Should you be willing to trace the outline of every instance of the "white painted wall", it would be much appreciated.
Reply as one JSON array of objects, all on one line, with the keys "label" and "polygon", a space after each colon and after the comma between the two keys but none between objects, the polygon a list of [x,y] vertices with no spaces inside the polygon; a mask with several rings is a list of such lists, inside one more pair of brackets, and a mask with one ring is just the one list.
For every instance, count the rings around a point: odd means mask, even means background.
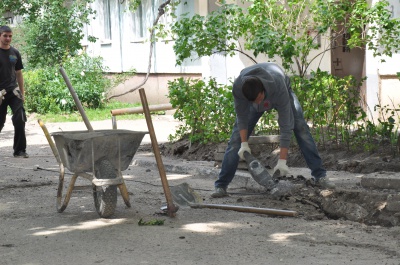
[{"label": "white painted wall", "polygon": [[[149,33],[145,37],[138,38],[134,20],[134,14],[128,10],[127,1],[109,0],[110,4],[111,17],[112,39],[103,39],[103,35],[105,20],[105,8],[102,6],[103,0],[96,0],[90,5],[97,13],[96,18],[91,20],[89,25],[85,26],[86,36],[90,35],[99,39],[94,43],[90,43],[85,39],[81,42],[89,55],[103,57],[105,66],[108,67],[108,73],[120,73],[135,70],[139,75],[114,89],[111,94],[119,94],[124,91],[129,90],[139,85],[144,81],[144,77],[148,70],[150,62],[150,74],[149,81],[143,86],[146,90],[147,98],[151,100],[150,104],[164,103],[166,100],[165,96],[168,92],[166,87],[167,81],[180,77],[176,74],[182,74],[182,76],[197,76],[203,72],[203,64],[207,62],[202,59],[193,61],[187,60],[180,66],[175,65],[176,61],[175,55],[173,49],[173,41],[166,42],[162,41],[156,42],[152,49],[152,54],[150,59],[150,50]],[[180,13],[188,13],[201,12],[206,13],[208,7],[204,4],[204,0],[195,0],[182,3],[178,9]],[[147,3],[145,8],[146,12],[143,16],[149,26],[152,25],[157,15],[158,4],[154,4],[158,0],[142,0]],[[140,102],[139,94],[132,98],[130,94],[127,98],[133,103]],[[163,75],[160,78],[156,75]],[[161,19],[166,19],[164,15]]]},{"label": "white painted wall", "polygon": [[[112,24],[113,39],[109,41],[101,39],[102,22],[103,10],[98,8],[98,0],[91,5],[98,11],[97,19],[93,20],[87,28],[87,34],[101,38],[95,44],[83,41],[88,53],[94,56],[99,55],[103,57],[111,72],[119,73],[135,69],[139,73],[146,74],[149,61],[150,44],[144,39],[134,39],[132,33],[132,13],[126,10],[126,3],[120,4],[118,0],[110,0],[113,15]],[[221,84],[230,84],[243,68],[254,63],[241,53],[231,57],[225,57],[218,55],[197,59],[193,61],[187,59],[182,66],[175,66],[175,56],[172,48],[173,42],[157,42],[154,47],[151,65],[151,74],[163,74],[163,82],[149,82],[153,85],[159,83],[165,84],[169,73],[172,79],[176,78],[179,74],[192,76],[215,77]],[[386,63],[379,62],[381,58],[374,58],[371,51],[366,51],[365,70],[367,78],[366,85],[366,101],[371,111],[378,104],[384,104],[392,101],[399,105],[400,96],[397,91],[400,91],[400,82],[397,78],[396,74],[399,70],[400,54],[396,54],[391,58],[385,58]],[[182,6],[182,12],[194,12],[198,14],[205,15],[216,8],[215,0],[193,0]],[[330,72],[331,58],[330,51],[312,62],[309,70],[316,70],[318,66],[322,70]],[[400,18],[400,0],[389,0],[395,18]],[[315,50],[310,55],[310,59],[329,46],[328,38],[322,37],[320,50]],[[167,94],[166,88],[145,87],[147,92],[156,91],[163,97]],[[279,59],[260,56],[256,58],[257,62],[275,61],[279,64]],[[119,90],[125,90],[135,86],[135,82],[140,81],[137,77],[133,82],[120,86]],[[155,102],[164,102],[165,99],[156,99]],[[376,113],[371,112],[371,117],[376,117]],[[373,5],[379,0],[371,0]],[[236,0],[239,5],[242,1]]]},{"label": "white painted wall", "polygon": [[[91,7],[97,11],[96,19],[91,20],[90,25],[87,26],[87,34],[92,35],[98,38],[97,43],[90,43],[83,40],[83,44],[87,46],[86,50],[90,55],[103,57],[105,61],[105,65],[109,68],[109,72],[116,73],[125,72],[135,68],[138,73],[146,73],[149,65],[150,46],[150,42],[147,41],[149,36],[141,39],[135,38],[133,32],[133,13],[127,9],[127,1],[110,0],[112,33],[112,39],[106,40],[101,37],[104,25],[103,21],[105,16],[104,11],[101,5],[102,0],[96,0]],[[176,61],[172,47],[174,42],[168,42],[160,41],[154,44],[151,65],[151,73],[197,73],[201,72],[201,62],[197,61],[192,62],[188,60],[181,66],[175,66]],[[185,13],[194,13],[195,9],[195,2],[190,1],[181,5],[180,12]],[[157,14],[148,13],[146,16],[149,23],[153,22]]]},{"label": "white painted wall", "polygon": [[[369,111],[370,117],[376,120],[380,116],[378,112],[374,111],[374,106],[379,105],[388,105],[392,106],[394,104],[398,109],[400,102],[400,82],[395,72],[400,72],[400,53],[394,53],[392,57],[373,57],[373,52],[366,50],[366,74],[367,78],[366,83],[367,99],[367,103],[369,107]],[[400,18],[400,0],[389,0],[391,10],[393,10],[393,18]],[[372,4],[378,3],[378,0],[372,0]],[[387,62],[380,62],[382,58]]]}]

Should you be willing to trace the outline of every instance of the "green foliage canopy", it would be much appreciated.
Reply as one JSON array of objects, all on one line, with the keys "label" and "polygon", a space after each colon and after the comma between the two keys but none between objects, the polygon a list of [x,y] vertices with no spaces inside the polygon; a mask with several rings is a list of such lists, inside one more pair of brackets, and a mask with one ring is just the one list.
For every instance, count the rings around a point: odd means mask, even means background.
[{"label": "green foliage canopy", "polygon": [[[65,82],[60,73],[58,66],[48,66],[23,72],[26,86],[26,96],[25,105],[28,111],[41,114],[52,113],[71,113],[77,110],[76,105]],[[82,104],[86,108],[102,108],[105,103],[105,98],[107,90],[110,86],[111,80],[103,74],[102,60],[100,57],[92,58],[84,54],[83,55],[67,58],[63,66],[68,77]]]},{"label": "green foliage canopy", "polygon": [[219,142],[223,141],[229,137],[232,125],[235,120],[233,97],[230,86],[218,84],[216,79],[212,78],[207,81],[196,79],[189,79],[179,78],[168,82],[169,90],[168,96],[173,107],[178,108],[174,114],[174,118],[180,121],[184,121],[184,125],[180,126],[173,137],[170,140],[180,139],[188,135],[190,142],[196,142],[206,143],[215,142]]},{"label": "green foliage canopy", "polygon": [[[342,33],[350,33],[351,37],[347,44],[350,48],[359,47],[367,47],[374,52],[375,56],[385,55],[389,56],[400,48],[400,21],[391,17],[388,1],[384,0],[378,2],[372,6],[368,6],[365,0],[338,0],[242,0],[243,5],[225,4],[219,9],[206,16],[197,15],[180,19],[173,25],[172,30],[175,37],[174,50],[177,56],[177,64],[181,64],[184,60],[196,55],[200,57],[220,53],[231,56],[238,52],[245,53],[249,50],[255,57],[262,53],[270,58],[281,57],[284,69],[290,69],[294,63],[300,76],[304,76],[313,60],[321,54],[309,59],[310,52],[319,47],[313,39],[323,35],[331,39],[329,43],[334,43],[336,37]],[[329,35],[331,30],[335,30],[338,34]],[[310,30],[315,31],[315,35],[310,35]],[[329,45],[325,51],[334,48]],[[243,43],[243,47],[239,44]]]},{"label": "green foliage canopy", "polygon": [[[28,59],[28,64],[34,67],[39,66],[57,65],[61,63],[67,56],[76,54],[82,47],[80,42],[83,37],[84,24],[89,22],[89,16],[95,14],[89,5],[93,0],[66,1],[64,0],[28,0],[24,1],[2,0],[0,4],[0,13],[4,13],[5,11],[9,11],[16,15],[23,17],[23,45],[21,45],[21,50]],[[89,41],[93,41],[93,37],[89,37]]]}]

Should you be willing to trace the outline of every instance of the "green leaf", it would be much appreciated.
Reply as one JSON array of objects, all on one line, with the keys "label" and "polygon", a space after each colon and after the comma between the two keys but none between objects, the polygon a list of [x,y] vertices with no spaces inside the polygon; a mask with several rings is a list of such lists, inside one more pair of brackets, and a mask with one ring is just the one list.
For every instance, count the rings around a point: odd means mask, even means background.
[{"label": "green leaf", "polygon": [[161,220],[157,219],[147,221],[143,221],[143,219],[141,218],[138,223],[139,226],[159,226],[164,225],[165,220]]}]

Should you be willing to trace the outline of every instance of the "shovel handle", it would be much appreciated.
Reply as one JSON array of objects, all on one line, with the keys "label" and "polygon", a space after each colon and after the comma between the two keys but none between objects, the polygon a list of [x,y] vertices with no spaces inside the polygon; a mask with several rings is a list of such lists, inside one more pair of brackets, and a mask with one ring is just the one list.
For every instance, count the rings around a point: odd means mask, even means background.
[{"label": "shovel handle", "polygon": [[151,118],[150,112],[144,88],[139,88],[139,92],[147,124],[149,131],[152,146],[155,157],[159,171],[160,176],[163,188],[167,203],[167,212],[170,217],[175,217],[179,207],[174,205],[172,196],[166,175],[165,169],[162,160],[155,132]]},{"label": "shovel handle", "polygon": [[84,122],[86,126],[89,131],[93,131],[93,128],[90,123],[88,119],[81,103],[75,91],[72,86],[68,77],[63,68],[64,67],[60,67],[60,71],[69,90],[81,115]]}]

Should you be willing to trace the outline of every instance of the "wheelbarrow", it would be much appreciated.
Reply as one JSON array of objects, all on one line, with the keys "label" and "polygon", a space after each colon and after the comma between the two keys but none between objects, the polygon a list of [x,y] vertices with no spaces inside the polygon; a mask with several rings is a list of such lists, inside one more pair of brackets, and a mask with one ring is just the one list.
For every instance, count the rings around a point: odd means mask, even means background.
[{"label": "wheelbarrow", "polygon": [[[54,138],[56,150],[59,156],[58,161],[60,165],[60,175],[57,196],[57,208],[58,212],[63,212],[67,206],[76,180],[78,176],[84,177],[92,182],[94,202],[96,210],[100,217],[107,218],[114,214],[117,203],[117,187],[119,188],[122,196],[127,207],[131,207],[129,200],[129,195],[121,173],[128,168],[146,132],[123,130],[97,130],[92,132],[84,131],[77,131],[55,132],[50,135]],[[71,181],[63,203],[61,204],[64,178],[64,166],[73,173]]]},{"label": "wheelbarrow", "polygon": [[[40,119],[38,121],[42,129],[59,164],[60,170],[59,181],[57,195],[57,212],[64,212],[69,202],[78,175],[92,181],[94,203],[96,210],[100,217],[107,218],[114,214],[117,202],[117,189],[118,187],[126,205],[130,208],[129,196],[121,171],[126,170],[129,166],[143,138],[149,132],[111,129],[109,130],[93,130],[92,126],[87,118],[82,106],[62,67],[60,70],[80,112],[88,130],[86,131],[69,131],[55,132],[50,135],[46,127]],[[63,202],[62,203],[65,170],[64,166],[73,173],[72,177]],[[55,145],[51,137],[51,136],[54,138]]]},{"label": "wheelbarrow", "polygon": [[[96,210],[100,217],[107,218],[114,214],[117,202],[117,188],[119,188],[124,201],[127,207],[131,207],[129,200],[129,195],[121,173],[128,168],[144,136],[147,132],[123,130],[70,131],[56,132],[51,134],[56,144],[54,144],[43,123],[39,121],[45,133],[54,154],[59,163],[60,171],[59,182],[57,194],[57,211],[62,212],[67,208],[76,180],[78,176],[84,177],[92,182],[94,203]],[[73,173],[64,201],[62,203],[65,170],[64,166]]]}]

